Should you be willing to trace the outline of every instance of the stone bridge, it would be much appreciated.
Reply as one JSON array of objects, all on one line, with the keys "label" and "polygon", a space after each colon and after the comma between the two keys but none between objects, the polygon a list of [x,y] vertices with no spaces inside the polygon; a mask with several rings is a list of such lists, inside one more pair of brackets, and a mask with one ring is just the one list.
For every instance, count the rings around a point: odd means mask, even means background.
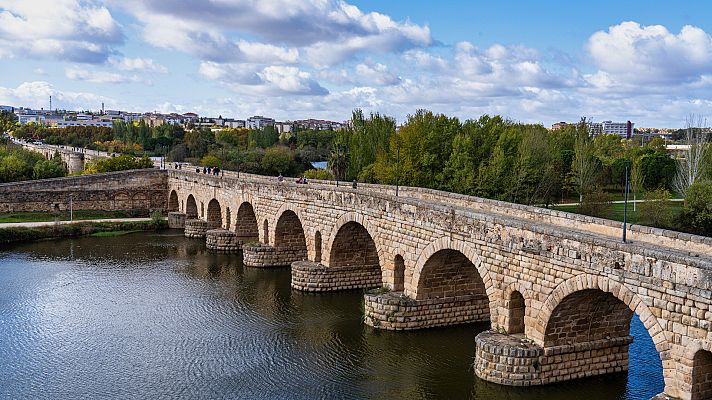
[{"label": "stone bridge", "polygon": [[172,224],[185,225],[187,237],[207,237],[209,247],[231,249],[242,247],[245,265],[258,268],[292,265],[292,287],[301,291],[324,291],[363,288],[382,288],[364,294],[365,323],[381,329],[406,330],[490,320],[492,329],[476,337],[475,373],[483,379],[507,385],[537,385],[627,370],[631,317],[637,314],[653,341],[662,362],[666,396],[683,399],[712,399],[712,238],[639,226],[629,226],[628,243],[621,243],[621,224],[613,221],[424,189],[402,188],[396,198],[392,186],[362,185],[355,189],[323,183],[303,185],[262,177],[213,177],[188,171],[168,170],[168,208]]},{"label": "stone bridge", "polygon": [[36,144],[24,141],[14,140],[15,143],[28,150],[40,153],[48,159],[54,157],[55,153],[59,153],[61,159],[70,174],[81,173],[84,169],[85,165],[95,160],[109,158],[109,154],[105,152],[101,152],[80,148],[76,148],[69,146],[61,146],[42,144]]}]

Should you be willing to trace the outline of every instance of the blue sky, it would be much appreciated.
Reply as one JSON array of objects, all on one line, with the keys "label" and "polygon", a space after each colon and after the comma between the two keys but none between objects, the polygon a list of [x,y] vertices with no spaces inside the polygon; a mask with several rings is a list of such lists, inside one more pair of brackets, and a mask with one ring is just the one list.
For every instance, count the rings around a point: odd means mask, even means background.
[{"label": "blue sky", "polygon": [[500,114],[518,121],[548,124],[561,120],[573,121],[584,115],[595,120],[632,120],[639,126],[680,127],[689,114],[709,115],[712,104],[712,2],[698,1],[548,1],[453,1],[211,0],[0,0],[0,104],[47,108],[50,94],[55,108],[97,110],[103,101],[107,108],[135,111],[194,112],[208,116],[247,117],[258,113],[281,119],[322,118],[345,121],[354,107],[392,115],[400,122],[420,107],[466,119],[486,114]]}]

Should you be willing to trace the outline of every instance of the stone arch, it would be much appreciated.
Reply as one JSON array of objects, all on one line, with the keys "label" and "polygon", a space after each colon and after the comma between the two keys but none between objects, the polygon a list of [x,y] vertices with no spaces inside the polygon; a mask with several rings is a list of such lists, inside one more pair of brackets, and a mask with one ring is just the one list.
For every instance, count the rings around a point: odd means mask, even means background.
[{"label": "stone arch", "polygon": [[239,205],[235,220],[235,232],[240,240],[244,243],[255,241],[257,241],[259,236],[257,218],[252,204],[248,201],[244,201]]},{"label": "stone arch", "polygon": [[701,349],[696,351],[693,357],[692,370],[691,395],[691,400],[702,400],[712,398],[712,352]]},{"label": "stone arch", "polygon": [[323,254],[330,255],[322,264],[330,267],[330,257],[332,253],[332,248],[338,232],[343,226],[350,222],[357,223],[363,227],[374,242],[379,260],[384,259],[384,252],[381,247],[378,240],[377,235],[378,230],[363,214],[355,212],[348,212],[341,215],[334,224],[331,229],[328,236],[328,244],[323,250]]},{"label": "stone arch", "polygon": [[170,193],[169,197],[168,206],[168,211],[171,212],[178,211],[179,209],[179,204],[177,192],[173,189]]},{"label": "stone arch", "polygon": [[399,253],[394,257],[393,286],[393,290],[402,292],[404,290],[405,278],[405,262],[403,257]]},{"label": "stone arch", "polygon": [[279,216],[275,224],[273,237],[275,250],[279,253],[286,253],[290,254],[287,258],[292,261],[302,260],[307,258],[307,249],[305,232],[301,220],[295,211],[286,208]]},{"label": "stone arch", "polygon": [[525,321],[526,309],[525,300],[521,292],[514,289],[506,299],[506,307],[508,310],[507,333],[512,334],[523,334],[525,330]]},{"label": "stone arch", "polygon": [[222,212],[220,203],[214,198],[209,201],[207,209],[206,221],[208,222],[208,229],[216,229],[222,227]]},{"label": "stone arch", "polygon": [[132,196],[131,203],[131,209],[150,209],[150,199],[148,195],[144,192],[137,192]]},{"label": "stone arch", "polygon": [[314,236],[314,250],[315,248],[314,262],[319,263],[321,262],[322,256],[322,239],[321,232],[317,230]]},{"label": "stone arch", "polygon": [[357,222],[353,221],[349,221],[342,225],[334,236],[329,250],[328,267],[338,267],[357,266],[361,269],[375,274],[381,276],[380,260],[375,242],[366,228]]},{"label": "stone arch", "polygon": [[186,201],[186,205],[185,209],[186,215],[186,219],[197,219],[198,217],[198,212],[196,200],[192,194],[189,194]]},{"label": "stone arch", "polygon": [[114,208],[118,210],[126,210],[131,208],[131,199],[128,193],[124,192],[119,192],[114,195]]},{"label": "stone arch", "polygon": [[283,203],[282,205],[274,215],[273,219],[269,221],[268,225],[269,231],[269,235],[264,236],[271,238],[272,242],[265,241],[265,243],[276,245],[277,244],[273,242],[276,240],[276,233],[277,225],[279,220],[287,211],[291,211],[298,219],[304,233],[306,233],[307,229],[304,225],[305,220],[300,209],[294,205],[290,203]]},{"label": "stone arch", "polygon": [[404,294],[408,295],[414,298],[417,298],[417,286],[426,263],[436,252],[443,250],[454,250],[459,252],[472,262],[484,284],[485,291],[489,301],[490,313],[492,319],[494,320],[496,309],[494,300],[495,296],[495,290],[492,279],[489,272],[480,258],[475,248],[471,245],[463,241],[445,236],[433,242],[424,249],[419,256],[409,280],[407,270],[406,273],[406,280],[404,284]]},{"label": "stone arch", "polygon": [[[656,349],[663,364],[663,374],[665,382],[666,390],[677,386],[675,382],[675,370],[671,368],[666,368],[666,361],[671,358],[670,345],[660,324],[648,306],[633,292],[624,285],[604,277],[585,274],[579,274],[559,284],[544,302],[536,318],[536,327],[527,328],[527,336],[534,340],[537,344],[546,346],[547,340],[547,331],[551,334],[555,326],[548,326],[562,302],[565,306],[583,302],[583,299],[579,298],[593,295],[597,305],[602,308],[607,308],[610,312],[617,313],[612,317],[627,318],[626,323],[618,327],[619,331],[627,326],[629,332],[630,320],[633,314],[637,315],[655,344]],[[587,332],[589,337],[595,338],[601,332]],[[594,316],[587,319],[593,321]],[[549,342],[556,342],[550,338]]]}]

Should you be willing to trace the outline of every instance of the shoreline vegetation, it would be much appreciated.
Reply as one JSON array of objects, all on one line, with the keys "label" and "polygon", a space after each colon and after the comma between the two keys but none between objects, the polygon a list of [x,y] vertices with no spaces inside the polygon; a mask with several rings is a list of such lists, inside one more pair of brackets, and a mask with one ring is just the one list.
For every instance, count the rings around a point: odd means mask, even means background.
[{"label": "shoreline vegetation", "polygon": [[167,221],[162,218],[158,218],[154,216],[151,220],[99,222],[89,220],[72,223],[56,223],[52,225],[33,227],[12,227],[4,228],[0,224],[0,247],[16,243],[58,238],[76,237],[85,236],[118,236],[134,232],[167,229],[168,225]]},{"label": "shoreline vegetation", "polygon": [[[16,212],[0,214],[0,228],[2,228],[2,224],[9,223],[38,222],[51,222],[55,221],[70,222],[70,215],[69,211],[64,211],[60,213],[54,213],[43,211],[32,211],[30,212]],[[130,210],[122,211],[86,210],[73,210],[72,220],[77,221],[86,221],[102,219],[132,218],[149,217],[147,212],[143,212]]]}]

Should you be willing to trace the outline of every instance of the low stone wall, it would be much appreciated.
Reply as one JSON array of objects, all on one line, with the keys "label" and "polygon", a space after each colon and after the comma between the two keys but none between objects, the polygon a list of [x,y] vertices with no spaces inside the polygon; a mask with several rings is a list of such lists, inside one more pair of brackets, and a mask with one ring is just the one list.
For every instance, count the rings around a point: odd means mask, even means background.
[{"label": "low stone wall", "polygon": [[292,277],[291,284],[292,288],[299,290],[313,292],[347,290],[377,287],[381,285],[381,275],[380,270],[367,269],[357,266],[327,267],[321,264],[309,261],[298,261],[291,264]]},{"label": "low stone wall", "polygon": [[294,261],[300,259],[303,255],[295,250],[287,248],[279,248],[259,243],[252,243],[243,245],[243,261],[245,266],[261,268],[272,267],[284,267],[288,266]]},{"label": "low stone wall", "polygon": [[410,330],[486,321],[490,320],[489,304],[486,296],[467,295],[449,298],[417,300],[402,296],[399,292],[391,292],[383,294],[366,293],[364,297],[365,323],[376,328],[388,330]]},{"label": "low stone wall", "polygon": [[206,221],[198,219],[185,220],[185,228],[184,233],[185,237],[192,238],[204,238],[208,229],[208,225]]},{"label": "low stone wall", "polygon": [[512,386],[533,386],[624,371],[628,370],[628,348],[634,339],[629,336],[568,345],[544,348],[515,336],[502,334],[492,331],[484,331],[475,337],[476,347],[474,366],[475,374],[481,379],[495,383]]},{"label": "low stone wall", "polygon": [[223,229],[215,229],[211,230],[208,230],[205,235],[206,239],[206,249],[224,252],[236,252],[240,250],[240,243],[236,234],[233,232]]},{"label": "low stone wall", "polygon": [[186,217],[186,213],[176,212],[169,212],[167,217],[169,228],[178,229],[182,229],[185,227]]}]

